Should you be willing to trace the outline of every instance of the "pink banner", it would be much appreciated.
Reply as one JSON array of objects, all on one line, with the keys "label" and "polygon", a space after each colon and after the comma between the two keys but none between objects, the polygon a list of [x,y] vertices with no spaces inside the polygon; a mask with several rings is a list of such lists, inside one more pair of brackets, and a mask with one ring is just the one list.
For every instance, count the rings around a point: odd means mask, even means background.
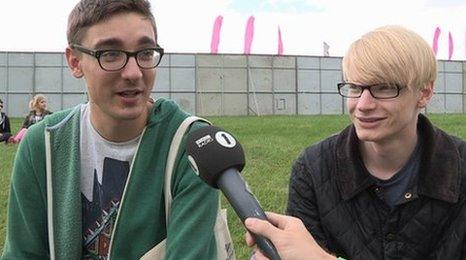
[{"label": "pink banner", "polygon": [[449,32],[448,39],[449,46],[448,53],[448,60],[451,60],[452,54],[453,56],[454,49],[454,45],[452,36],[451,32]]},{"label": "pink banner", "polygon": [[211,53],[213,54],[217,54],[218,52],[218,47],[220,40],[220,33],[222,25],[223,19],[223,17],[219,15],[216,19],[214,23],[212,35],[211,44]]},{"label": "pink banner", "polygon": [[433,41],[432,47],[435,54],[436,55],[437,55],[438,49],[438,43],[439,37],[441,33],[441,31],[439,27],[438,26],[435,30]]},{"label": "pink banner", "polygon": [[254,16],[250,16],[247,22],[246,30],[245,34],[244,49],[244,54],[245,54],[249,55],[251,51],[251,47],[253,39],[254,33],[254,20],[255,20]]},{"label": "pink banner", "polygon": [[283,55],[283,47],[282,36],[280,26],[278,26],[278,47],[277,54],[279,55]]}]

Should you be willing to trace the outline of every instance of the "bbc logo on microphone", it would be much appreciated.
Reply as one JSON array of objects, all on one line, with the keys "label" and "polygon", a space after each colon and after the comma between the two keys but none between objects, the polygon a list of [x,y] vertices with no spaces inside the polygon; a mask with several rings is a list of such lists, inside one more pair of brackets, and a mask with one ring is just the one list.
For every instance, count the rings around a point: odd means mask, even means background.
[{"label": "bbc logo on microphone", "polygon": [[209,135],[205,135],[207,136],[204,136],[194,142],[197,144],[198,148],[201,148],[209,143],[213,141],[213,138]]}]

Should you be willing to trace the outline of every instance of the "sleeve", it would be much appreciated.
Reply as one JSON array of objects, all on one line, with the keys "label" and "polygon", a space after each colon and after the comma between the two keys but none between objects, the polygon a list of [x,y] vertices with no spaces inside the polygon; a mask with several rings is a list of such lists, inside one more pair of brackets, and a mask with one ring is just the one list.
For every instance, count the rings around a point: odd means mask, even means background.
[{"label": "sleeve", "polygon": [[30,114],[28,114],[25,118],[24,120],[21,128],[28,128],[30,126],[30,122],[29,117],[30,119]]},{"label": "sleeve", "polygon": [[186,142],[184,139],[183,146],[179,148],[182,153],[172,180],[172,192],[173,198],[169,224],[167,232],[167,244],[166,259],[216,259],[216,246],[214,230],[219,203],[219,192],[206,184],[197,176],[191,168],[188,161],[184,146]]},{"label": "sleeve", "polygon": [[5,133],[6,133],[10,134],[11,132],[9,117],[5,115]]},{"label": "sleeve", "polygon": [[41,158],[39,153],[33,153],[31,147],[31,137],[34,135],[28,135],[21,143],[16,154],[11,181],[7,218],[7,231],[2,259],[46,259],[49,257],[47,235],[47,226],[45,188],[45,182],[40,180],[37,176],[38,167],[34,162],[37,157]]},{"label": "sleeve", "polygon": [[303,152],[293,165],[290,179],[289,190],[289,194],[287,206],[287,214],[301,219],[308,230],[312,235],[319,245],[323,247],[327,250],[330,250],[328,238],[322,226],[320,218],[317,200],[315,192],[315,188],[312,177],[312,173],[305,163],[306,152]]}]

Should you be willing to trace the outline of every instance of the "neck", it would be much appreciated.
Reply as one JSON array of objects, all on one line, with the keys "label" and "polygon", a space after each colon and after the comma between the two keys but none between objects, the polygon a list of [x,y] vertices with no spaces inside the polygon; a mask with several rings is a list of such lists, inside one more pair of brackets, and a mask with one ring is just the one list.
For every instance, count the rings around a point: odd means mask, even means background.
[{"label": "neck", "polygon": [[407,163],[417,144],[418,140],[417,130],[415,128],[411,133],[403,138],[400,138],[384,142],[370,142],[362,141],[360,144],[360,148],[364,164],[370,173],[372,175],[377,178],[385,180],[389,179],[394,175]]},{"label": "neck", "polygon": [[100,109],[90,105],[90,120],[92,125],[99,134],[104,138],[109,141],[114,142],[125,142],[133,139],[140,135],[147,123],[148,111],[137,118],[129,120],[116,120],[108,116],[104,116],[98,117],[94,111]]}]

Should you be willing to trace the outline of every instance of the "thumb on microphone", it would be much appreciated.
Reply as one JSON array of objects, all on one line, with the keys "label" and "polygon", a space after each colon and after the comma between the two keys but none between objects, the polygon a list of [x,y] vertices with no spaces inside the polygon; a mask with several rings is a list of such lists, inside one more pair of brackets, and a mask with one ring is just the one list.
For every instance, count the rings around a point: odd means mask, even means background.
[{"label": "thumb on microphone", "polygon": [[254,233],[262,235],[270,239],[279,234],[286,227],[289,218],[294,218],[292,217],[278,214],[271,212],[265,212],[267,217],[268,221],[263,220],[256,218],[247,218],[244,223],[248,230]]},{"label": "thumb on microphone", "polygon": [[[263,220],[256,218],[247,218],[244,223],[247,229],[251,232],[265,237],[271,240],[275,245],[275,241],[279,243],[282,238],[287,236],[289,231],[293,231],[298,228],[305,230],[305,228],[301,221],[297,218],[289,216],[278,214],[271,212],[266,212],[266,214],[268,221]],[[246,242],[248,246],[253,246],[255,243],[252,237],[248,231],[246,234]],[[307,233],[307,229],[305,232]]]},{"label": "thumb on microphone", "polygon": [[[269,222],[255,218],[247,218],[245,221],[246,228],[251,232],[264,236],[272,241],[282,259],[335,259],[336,257],[327,253],[324,249],[320,247],[312,236],[308,231],[300,219],[290,216],[282,215],[270,212],[266,213]],[[251,247],[255,244],[251,235],[247,231],[246,236],[246,244]]]},{"label": "thumb on microphone", "polygon": [[[246,242],[248,246],[253,246],[255,243],[252,237],[249,232],[251,232],[268,238],[272,240],[272,238],[276,237],[277,233],[281,231],[270,223],[270,222],[256,218],[247,218],[244,223],[248,231],[246,234]],[[267,216],[269,216],[268,212],[267,214],[266,212]]]}]

